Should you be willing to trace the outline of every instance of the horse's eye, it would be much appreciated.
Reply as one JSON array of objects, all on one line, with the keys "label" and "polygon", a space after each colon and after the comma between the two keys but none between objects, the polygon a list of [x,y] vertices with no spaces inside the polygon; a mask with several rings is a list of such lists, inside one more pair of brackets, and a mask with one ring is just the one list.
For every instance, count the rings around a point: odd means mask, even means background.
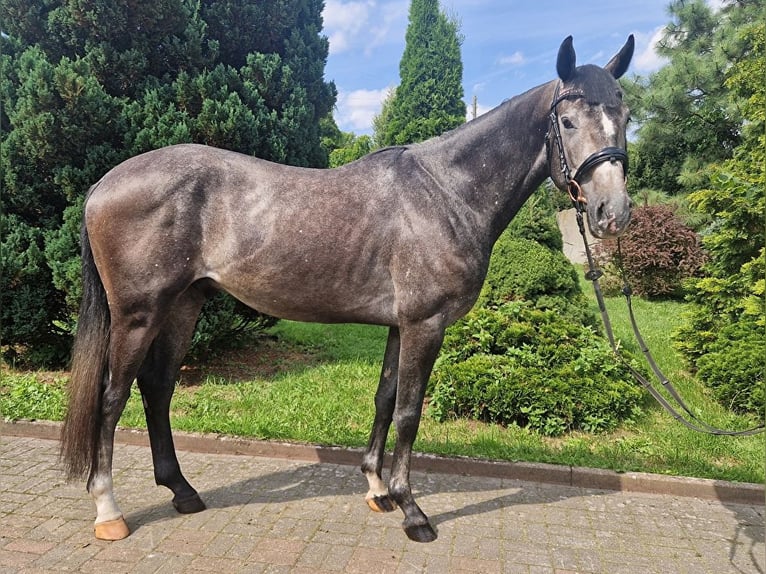
[{"label": "horse's eye", "polygon": [[621,101],[623,98],[623,92],[620,90],[618,90],[616,95]]},{"label": "horse's eye", "polygon": [[562,122],[563,126],[567,129],[574,129],[574,125],[568,117],[562,117]]}]

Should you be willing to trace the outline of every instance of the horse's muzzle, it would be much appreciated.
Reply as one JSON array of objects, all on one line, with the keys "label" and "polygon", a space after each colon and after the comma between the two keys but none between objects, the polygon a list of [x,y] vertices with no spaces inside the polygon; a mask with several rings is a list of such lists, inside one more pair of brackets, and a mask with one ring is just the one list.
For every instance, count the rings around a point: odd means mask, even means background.
[{"label": "horse's muzzle", "polygon": [[625,194],[624,198],[602,200],[588,205],[588,222],[591,233],[596,237],[604,239],[617,237],[622,234],[629,224],[631,217],[631,212],[632,202]]}]

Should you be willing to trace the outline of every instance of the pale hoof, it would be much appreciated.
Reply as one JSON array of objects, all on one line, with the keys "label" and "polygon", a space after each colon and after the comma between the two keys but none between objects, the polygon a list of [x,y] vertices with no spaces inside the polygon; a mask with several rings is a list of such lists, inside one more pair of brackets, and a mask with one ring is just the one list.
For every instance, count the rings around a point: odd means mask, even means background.
[{"label": "pale hoof", "polygon": [[130,531],[123,517],[121,515],[120,518],[95,524],[94,529],[96,539],[111,541],[121,540],[129,536]]},{"label": "pale hoof", "polygon": [[381,513],[390,512],[396,509],[397,507],[396,503],[388,495],[374,496],[365,499],[370,509],[375,512]]}]

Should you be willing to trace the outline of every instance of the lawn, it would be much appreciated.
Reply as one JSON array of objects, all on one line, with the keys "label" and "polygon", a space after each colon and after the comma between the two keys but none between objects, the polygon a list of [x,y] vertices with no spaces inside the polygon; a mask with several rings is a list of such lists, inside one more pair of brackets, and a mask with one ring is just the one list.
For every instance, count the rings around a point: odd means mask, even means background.
[{"label": "lawn", "polygon": [[[366,444],[373,416],[373,400],[386,338],[386,330],[375,326],[302,324],[283,321],[249,347],[183,370],[173,403],[172,424],[175,429],[236,435],[268,439],[358,447]],[[516,461],[532,461],[630,471],[638,471],[748,482],[764,482],[764,435],[738,438],[703,435],[686,429],[647,399],[642,418],[609,434],[573,433],[550,439],[522,428],[496,426],[462,419],[440,423],[424,416],[415,449],[422,452]],[[743,428],[755,422],[749,418],[732,415],[709,398],[702,387],[684,369],[669,340],[684,305],[672,301],[654,302],[635,300],[635,312],[646,341],[660,365],[700,417],[716,426]],[[23,418],[61,420],[66,373],[19,373],[6,368],[0,374],[0,415],[7,419]],[[620,344],[635,351],[623,298],[609,298],[607,304]],[[120,424],[125,427],[144,428],[140,397],[135,388]]]}]

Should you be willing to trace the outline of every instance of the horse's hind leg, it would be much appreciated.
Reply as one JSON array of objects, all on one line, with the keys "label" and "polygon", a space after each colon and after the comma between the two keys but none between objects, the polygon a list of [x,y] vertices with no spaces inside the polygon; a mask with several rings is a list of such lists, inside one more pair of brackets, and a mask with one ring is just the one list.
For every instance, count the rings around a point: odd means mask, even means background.
[{"label": "horse's hind leg", "polygon": [[371,509],[377,512],[388,512],[396,509],[396,504],[388,494],[388,490],[381,477],[386,441],[395,406],[398,374],[400,340],[398,327],[390,327],[388,339],[378,387],[375,398],[375,417],[368,446],[363,458],[362,471],[368,479],[369,490],[366,496],[366,500]]},{"label": "horse's hind leg", "polygon": [[97,538],[108,540],[116,540],[124,538],[130,534],[113,494],[112,466],[115,428],[130,394],[130,388],[153,337],[155,317],[148,311],[134,313],[129,316],[123,316],[118,313],[113,314],[110,338],[109,361],[109,372],[104,379],[100,416],[100,427],[96,451],[87,484],[87,489],[94,500],[97,512],[95,527],[95,534]]},{"label": "horse's hind leg", "polygon": [[192,513],[204,510],[205,505],[196,491],[183,476],[175,451],[169,417],[170,404],[180,366],[192,337],[196,321],[205,297],[192,286],[170,310],[167,321],[153,343],[138,375],[138,385],[142,395],[153,460],[155,482],[170,489],[174,493],[173,504],[179,513]]}]

